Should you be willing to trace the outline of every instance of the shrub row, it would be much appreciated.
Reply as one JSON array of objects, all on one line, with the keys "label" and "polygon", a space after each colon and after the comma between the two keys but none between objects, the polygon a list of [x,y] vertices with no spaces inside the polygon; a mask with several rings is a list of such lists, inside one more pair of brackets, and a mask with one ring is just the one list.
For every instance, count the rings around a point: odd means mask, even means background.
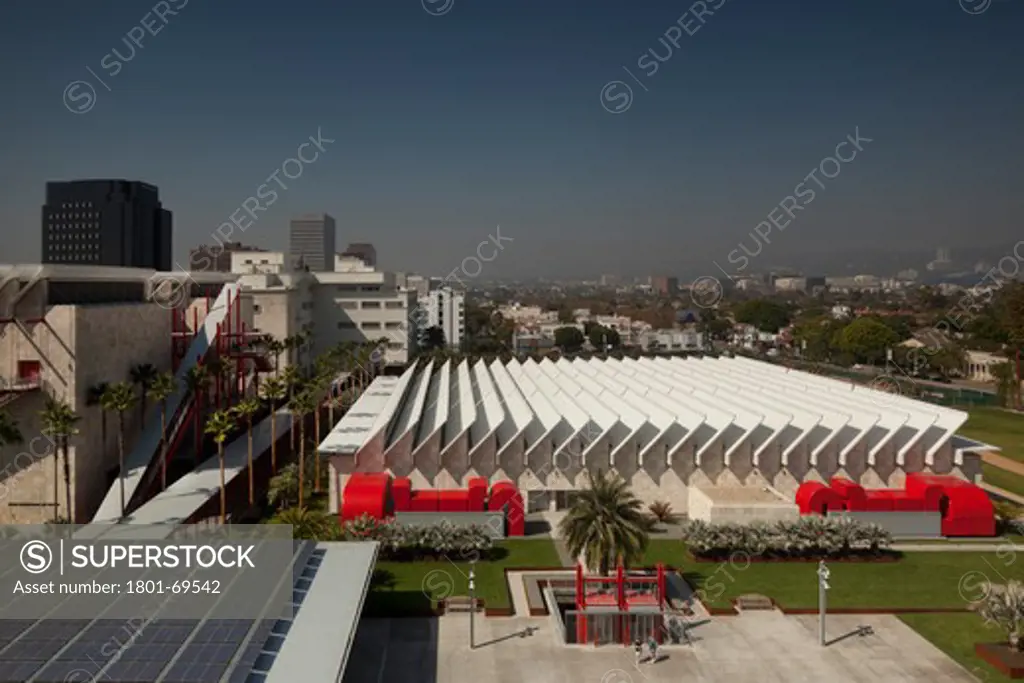
[{"label": "shrub row", "polygon": [[828,518],[817,516],[805,516],[793,521],[782,521],[774,523],[756,522],[749,524],[711,524],[697,520],[689,522],[683,526],[683,540],[696,557],[719,559],[737,553],[768,558],[840,557],[865,554],[880,554],[892,544],[892,535],[882,527],[848,518]]},{"label": "shrub row", "polygon": [[400,524],[393,519],[380,520],[364,515],[358,519],[345,523],[341,528],[341,540],[373,540],[381,543],[381,554],[384,559],[399,560],[414,560],[424,558],[450,557],[457,561],[467,561],[471,559],[484,559],[493,550],[493,538],[484,527],[478,525],[466,526],[457,526],[446,520],[434,525],[424,526]]}]

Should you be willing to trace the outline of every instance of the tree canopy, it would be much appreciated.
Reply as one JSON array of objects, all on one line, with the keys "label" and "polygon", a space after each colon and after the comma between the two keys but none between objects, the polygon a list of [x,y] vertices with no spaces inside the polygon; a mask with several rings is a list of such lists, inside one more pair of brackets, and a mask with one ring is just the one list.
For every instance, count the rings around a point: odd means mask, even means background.
[{"label": "tree canopy", "polygon": [[758,299],[744,302],[737,306],[734,312],[734,316],[737,322],[754,325],[760,331],[768,333],[778,333],[780,329],[789,324],[791,318],[789,310],[784,306],[775,302],[763,299]]}]

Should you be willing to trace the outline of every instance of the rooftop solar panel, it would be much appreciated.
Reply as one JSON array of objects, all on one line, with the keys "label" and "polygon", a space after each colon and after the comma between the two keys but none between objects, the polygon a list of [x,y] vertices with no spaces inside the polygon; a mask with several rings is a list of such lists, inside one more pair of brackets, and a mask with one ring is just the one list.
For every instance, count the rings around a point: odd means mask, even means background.
[{"label": "rooftop solar panel", "polygon": [[73,681],[95,681],[103,665],[85,658],[78,660],[59,660],[51,662],[40,671],[35,678],[36,683],[67,683]]},{"label": "rooftop solar panel", "polygon": [[34,661],[6,661],[0,662],[0,683],[24,683],[47,662],[44,660],[36,660]]},{"label": "rooftop solar panel", "polygon": [[[90,620],[74,619],[0,620],[0,683],[62,683],[92,680],[114,683],[236,683],[263,681],[291,626],[291,620],[277,620],[278,613],[266,612],[273,618],[253,619],[186,619],[158,618],[166,609],[166,603],[163,610],[147,622],[105,618]],[[292,581],[284,580],[279,589],[292,592],[293,604],[290,613],[294,618],[326,553],[311,543],[296,543]],[[253,676],[253,667],[260,670]]]}]

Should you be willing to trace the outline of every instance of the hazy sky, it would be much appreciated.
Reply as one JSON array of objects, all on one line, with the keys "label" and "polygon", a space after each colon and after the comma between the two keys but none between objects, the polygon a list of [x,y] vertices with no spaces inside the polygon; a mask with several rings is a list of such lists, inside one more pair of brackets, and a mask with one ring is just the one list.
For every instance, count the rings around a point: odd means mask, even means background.
[{"label": "hazy sky", "polygon": [[[762,258],[780,261],[793,254],[876,246],[881,250],[1015,242],[1024,210],[1024,3],[1005,0],[709,0],[705,3],[607,0],[288,0],[209,0],[125,1],[37,0],[0,3],[0,62],[4,63],[0,120],[0,262],[38,261],[40,212],[46,180],[111,177],[143,180],[158,185],[165,206],[174,212],[176,257],[205,241],[318,129],[329,139],[316,160],[277,190],[277,200],[234,237],[260,246],[283,249],[290,215],[323,210],[337,218],[339,248],[349,241],[372,241],[385,268],[447,274],[498,226],[513,240],[484,272],[493,276],[670,272],[725,259],[774,209],[804,181],[817,192],[782,232],[774,227]],[[856,130],[870,141],[821,188],[804,178]],[[150,10],[179,9],[163,23]]]}]

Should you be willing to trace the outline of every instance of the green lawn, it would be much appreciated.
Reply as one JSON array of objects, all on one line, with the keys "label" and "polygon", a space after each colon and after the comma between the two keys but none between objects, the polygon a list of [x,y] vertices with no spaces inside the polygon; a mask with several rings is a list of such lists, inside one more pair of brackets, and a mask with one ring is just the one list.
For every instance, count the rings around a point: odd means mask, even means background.
[{"label": "green lawn", "polygon": [[959,431],[965,436],[1000,447],[1002,455],[1020,462],[1024,462],[1024,416],[996,408],[986,407],[980,407],[969,410],[969,419]]},{"label": "green lawn", "polygon": [[997,642],[1004,639],[1004,635],[999,631],[986,625],[980,617],[974,614],[906,614],[898,617],[921,635],[964,667],[982,683],[1004,683],[1010,679],[974,655],[974,644],[980,642]]},{"label": "green lawn", "polygon": [[983,482],[987,483],[1024,497],[1024,476],[1019,475],[1002,469],[989,464],[982,463],[982,472]]},{"label": "green lawn", "polygon": [[[1000,583],[1002,578],[1024,580],[1024,558],[1006,554],[962,552],[919,552],[905,554],[899,562],[834,562],[829,564],[831,575],[830,606],[838,608],[964,608],[966,604],[959,587],[976,591],[984,576]],[[747,563],[742,555],[732,562],[712,563],[696,562],[689,557],[680,541],[652,541],[644,564],[663,562],[680,570],[691,584],[702,591],[703,600],[710,606],[728,608],[732,599],[747,592],[767,595],[786,608],[815,608],[817,604],[816,562]]]},{"label": "green lawn", "polygon": [[[455,551],[450,560],[411,562],[377,561],[374,584],[367,598],[364,614],[371,616],[421,615],[427,613],[433,604],[447,597],[468,595],[469,557]],[[528,567],[557,567],[561,565],[555,546],[550,539],[518,539],[499,542],[496,547],[498,553],[504,552],[503,556],[492,561],[477,561],[475,569],[477,597],[483,599],[487,607],[509,607],[510,599],[504,573],[505,568]]]}]

